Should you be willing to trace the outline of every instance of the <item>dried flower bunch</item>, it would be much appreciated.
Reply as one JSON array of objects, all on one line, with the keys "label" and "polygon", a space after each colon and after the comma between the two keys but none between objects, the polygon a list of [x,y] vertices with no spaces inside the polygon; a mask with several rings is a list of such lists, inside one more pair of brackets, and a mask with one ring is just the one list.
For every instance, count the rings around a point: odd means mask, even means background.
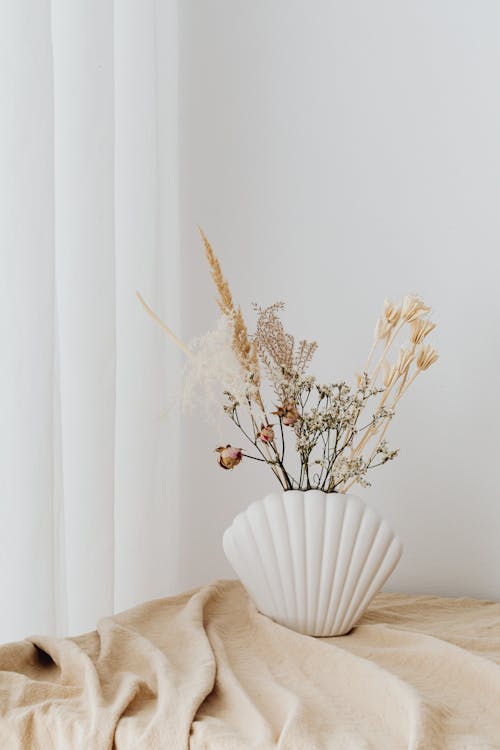
[{"label": "dried flower bunch", "polygon": [[[436,325],[429,318],[430,310],[418,295],[406,295],[398,305],[386,300],[376,325],[373,343],[363,371],[352,385],[345,382],[319,383],[307,370],[317,347],[317,342],[297,341],[284,328],[280,315],[284,304],[276,303],[264,308],[254,306],[257,318],[255,334],[249,333],[240,308],[235,306],[230,290],[210,243],[200,229],[222,316],[217,328],[188,347],[175,336],[138,295],[147,310],[189,358],[185,384],[185,400],[189,400],[194,387],[200,384],[213,399],[214,389],[225,394],[223,409],[250,446],[249,452],[229,444],[216,448],[218,464],[225,470],[233,469],[247,458],[268,464],[284,489],[318,489],[328,492],[347,492],[355,483],[369,487],[368,471],[395,458],[399,451],[388,448],[386,433],[400,400],[418,376],[436,362],[439,354],[425,341]],[[265,409],[262,387],[266,381],[273,389],[275,404],[272,410]],[[397,341],[402,338],[405,342],[396,354]],[[288,442],[293,442],[296,451],[286,450]]]}]

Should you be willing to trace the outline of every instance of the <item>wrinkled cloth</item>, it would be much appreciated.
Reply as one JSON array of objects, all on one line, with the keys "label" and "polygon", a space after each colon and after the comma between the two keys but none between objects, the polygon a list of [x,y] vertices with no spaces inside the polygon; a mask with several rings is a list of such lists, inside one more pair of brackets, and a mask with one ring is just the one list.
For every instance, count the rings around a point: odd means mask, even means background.
[{"label": "wrinkled cloth", "polygon": [[157,750],[220,750],[310,750],[325,748],[335,750],[500,750],[500,604],[494,602],[379,593],[358,625],[348,635],[334,638],[313,638],[290,631],[258,613],[239,582],[221,581],[179,596],[149,602],[99,622],[96,632],[73,638],[34,637],[0,647],[0,748],[7,750]]}]

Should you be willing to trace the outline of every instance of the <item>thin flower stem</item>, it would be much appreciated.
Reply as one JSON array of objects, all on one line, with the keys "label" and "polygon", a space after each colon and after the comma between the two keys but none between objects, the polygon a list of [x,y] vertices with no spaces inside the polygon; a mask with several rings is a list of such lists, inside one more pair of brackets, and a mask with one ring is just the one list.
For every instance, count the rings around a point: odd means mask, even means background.
[{"label": "thin flower stem", "polygon": [[395,327],[393,332],[388,338],[387,342],[380,358],[372,373],[371,378],[373,382],[375,382],[378,374],[388,352],[394,340],[399,332],[403,326],[405,322],[404,320],[401,320]]},{"label": "thin flower stem", "polygon": [[324,482],[322,489],[325,489],[326,487],[330,487],[333,479],[332,474],[333,469],[336,461],[338,457],[342,451],[337,452],[338,448],[339,437],[339,433],[336,429],[336,435],[334,448],[333,453],[328,466]]},{"label": "thin flower stem", "polygon": [[283,476],[279,476],[279,471],[275,467],[275,462],[272,461],[270,453],[267,444],[263,444],[262,450],[261,451],[257,444],[259,429],[252,411],[250,398],[248,400],[248,409],[250,416],[254,433],[254,441],[252,441],[262,455],[264,455],[267,457],[267,461],[272,467],[275,474],[279,480],[282,486],[286,488],[286,479],[283,478]]},{"label": "thin flower stem", "polygon": [[[376,454],[385,435],[391,421],[392,417],[388,417],[384,422],[382,431],[378,438],[367,463],[368,467],[370,467],[371,462]],[[411,385],[419,374],[421,370],[417,369],[416,371],[407,383],[403,390],[398,391],[392,404],[391,405],[391,411],[394,410],[401,398]],[[355,478],[348,482],[344,491],[348,491],[357,481]],[[359,447],[356,449],[359,454]],[[373,436],[375,436],[375,432]]]},{"label": "thin flower stem", "polygon": [[145,301],[141,294],[136,290],[136,296],[148,314],[162,329],[171,339],[188,357],[193,358],[193,353],[171,330],[159,317]]},{"label": "thin flower stem", "polygon": [[[280,458],[278,449],[274,439],[269,445],[273,450],[275,457],[275,462],[279,467],[282,473],[282,483],[285,489],[292,489],[292,484],[289,476],[283,465],[284,448],[283,431],[282,433],[282,440],[283,454],[280,460]],[[259,431],[250,408],[250,411],[256,436],[258,435]],[[269,420],[263,406],[262,409],[262,413],[264,418],[265,424],[269,424]],[[269,450],[268,444],[266,447]],[[260,401],[261,405],[262,401]],[[281,418],[280,423],[281,425]]]},{"label": "thin flower stem", "polygon": [[346,435],[342,446],[339,452],[342,452],[349,445],[351,445],[356,433],[356,427],[357,421],[362,412],[365,407],[368,397],[364,395],[362,403],[358,407],[355,419],[353,420],[353,424],[351,428],[346,431]]},{"label": "thin flower stem", "polygon": [[282,453],[281,460],[282,464],[284,462],[285,450],[285,441],[283,427],[282,418],[283,417],[279,416],[279,421],[281,434],[282,448]]},{"label": "thin flower stem", "polygon": [[384,460],[378,463],[368,466],[368,470],[371,469],[376,468],[385,464],[387,462]]},{"label": "thin flower stem", "polygon": [[396,404],[406,392],[411,385],[419,374],[420,374],[421,370],[417,368],[413,375],[402,390],[398,391],[397,397],[395,403]]},{"label": "thin flower stem", "polygon": [[281,478],[269,456],[265,455],[258,444],[257,440],[253,440],[240,423],[236,410],[233,414],[232,420],[235,424],[240,430],[251,444],[253,445],[263,458],[259,459],[271,466],[271,469],[284,488],[285,489],[287,488],[283,483]]},{"label": "thin flower stem", "polygon": [[[371,423],[373,424],[371,426],[361,439],[360,443],[351,449],[351,457],[354,457],[360,454],[364,448],[368,443],[378,432],[380,425]],[[375,414],[382,408],[395,385],[398,381],[397,380],[389,387],[383,393]]]},{"label": "thin flower stem", "polygon": [[243,453],[242,452],[242,456],[246,457],[244,458],[248,458],[261,462],[268,463],[265,459],[253,456],[249,454]]},{"label": "thin flower stem", "polygon": [[[247,407],[251,420],[254,433],[254,441],[247,434],[246,436],[266,459],[266,461],[271,467],[284,489],[291,489],[292,487],[290,479],[279,459],[275,446],[270,446],[274,448],[275,457],[274,461],[271,455],[268,444],[263,443],[261,450],[258,444],[258,439],[259,429],[252,410],[250,398]],[[239,425],[241,430],[243,428]]]},{"label": "thin flower stem", "polygon": [[368,372],[370,364],[380,339],[376,337],[373,342],[366,362],[364,372]]}]

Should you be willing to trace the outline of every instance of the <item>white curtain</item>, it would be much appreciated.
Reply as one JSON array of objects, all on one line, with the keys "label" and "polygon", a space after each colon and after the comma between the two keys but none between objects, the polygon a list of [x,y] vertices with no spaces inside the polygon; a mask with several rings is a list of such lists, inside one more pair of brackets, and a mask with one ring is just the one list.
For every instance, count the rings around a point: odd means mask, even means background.
[{"label": "white curtain", "polygon": [[1,0],[0,5],[0,270],[1,285],[0,444],[0,642],[36,632],[72,633],[94,627],[97,618],[146,599],[171,593],[176,588],[177,462],[177,421],[164,415],[177,378],[178,359],[136,301],[135,290],[139,288],[165,319],[178,326],[177,71],[177,3],[169,0]]}]

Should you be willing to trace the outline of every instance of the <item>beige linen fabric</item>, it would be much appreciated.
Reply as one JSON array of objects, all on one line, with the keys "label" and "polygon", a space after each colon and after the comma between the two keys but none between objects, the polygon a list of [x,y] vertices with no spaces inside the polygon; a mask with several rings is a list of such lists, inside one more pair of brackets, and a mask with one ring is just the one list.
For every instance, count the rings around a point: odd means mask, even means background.
[{"label": "beige linen fabric", "polygon": [[500,603],[393,594],[379,594],[360,623],[348,636],[320,640],[289,631],[259,614],[238,582],[224,581],[172,598],[152,601],[100,622],[96,632],[70,639],[38,637],[0,647],[0,749],[5,750],[140,750],[173,750],[190,747],[194,750],[310,750],[325,748],[335,750],[488,750],[500,747]]}]

